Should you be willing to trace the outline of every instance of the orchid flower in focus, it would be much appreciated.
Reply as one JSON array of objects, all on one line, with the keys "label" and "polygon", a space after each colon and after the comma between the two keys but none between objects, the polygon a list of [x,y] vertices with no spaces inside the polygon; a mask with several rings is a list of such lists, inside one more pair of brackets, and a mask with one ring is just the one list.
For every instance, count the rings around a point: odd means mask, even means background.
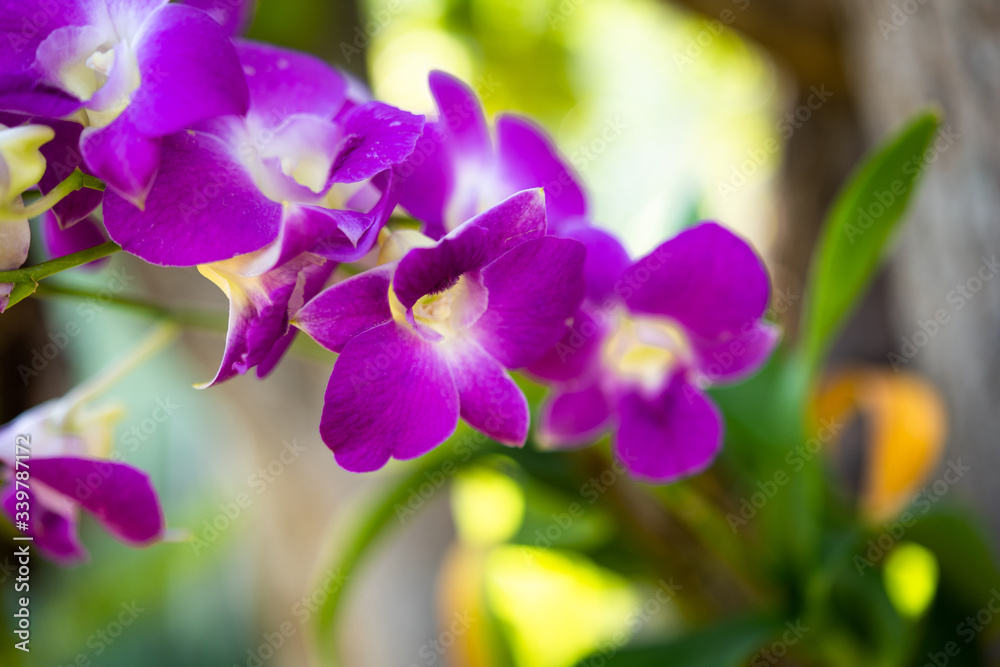
[{"label": "orchid flower in focus", "polygon": [[422,128],[423,119],[380,102],[357,103],[350,95],[344,76],[315,57],[240,40],[236,47],[249,85],[251,104],[245,117],[226,116],[165,139],[159,175],[143,211],[112,193],[105,198],[105,220],[110,236],[126,250],[152,263],[177,266],[196,265],[231,298],[230,325],[223,362],[211,385],[245,371],[287,347],[294,333],[288,332],[289,305],[298,307],[322,288],[338,262],[350,262],[368,254],[395,205],[392,169],[410,154]]},{"label": "orchid flower in focus", "polygon": [[[0,47],[0,108],[53,118],[71,118],[85,126],[81,139],[81,150],[89,171],[135,205],[142,206],[159,168],[163,137],[218,115],[245,113],[248,102],[247,89],[236,53],[225,30],[203,10],[162,0],[80,0],[58,3],[35,0],[1,0],[0,13],[6,23],[18,27]],[[39,29],[25,34],[20,25],[36,25],[38,15],[47,17]]]},{"label": "orchid flower in focus", "polygon": [[407,459],[422,455],[448,438],[454,432],[460,415],[469,425],[504,443],[518,447],[526,441],[529,417],[527,401],[506,370],[530,365],[563,335],[583,296],[582,273],[584,249],[579,242],[546,236],[544,197],[540,189],[520,192],[463,224],[438,241],[410,229],[388,234],[382,246],[379,266],[330,287],[306,304],[292,322],[326,348],[340,353],[328,385],[320,431],[341,466],[354,472],[380,469],[390,458]]}]

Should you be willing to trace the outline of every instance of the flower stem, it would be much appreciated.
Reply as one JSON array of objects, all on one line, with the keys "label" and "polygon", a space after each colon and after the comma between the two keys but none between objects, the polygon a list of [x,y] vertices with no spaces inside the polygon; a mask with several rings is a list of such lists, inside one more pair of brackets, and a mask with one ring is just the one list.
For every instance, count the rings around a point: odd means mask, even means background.
[{"label": "flower stem", "polygon": [[124,357],[104,369],[97,375],[77,387],[66,395],[66,402],[71,406],[64,419],[71,419],[80,407],[108,390],[137,368],[149,360],[176,340],[181,329],[175,322],[163,321],[153,328],[149,335],[136,347],[128,352]]},{"label": "flower stem", "polygon": [[105,184],[97,178],[83,173],[77,168],[64,180],[57,185],[49,192],[28,206],[13,206],[8,210],[0,211],[0,221],[12,221],[35,217],[49,210],[71,193],[82,188],[105,190]]},{"label": "flower stem", "polygon": [[[35,295],[42,298],[65,297],[82,299],[97,300],[103,305],[114,306],[153,317],[168,320],[184,327],[226,334],[227,330],[227,313],[214,310],[182,309],[173,308],[130,297],[109,294],[106,290],[98,293],[83,289],[48,282],[37,286]],[[328,364],[333,362],[337,355],[324,349],[308,337],[298,336],[289,350],[298,356]]]},{"label": "flower stem", "polygon": [[36,265],[15,270],[0,272],[0,283],[37,282],[62,271],[105,257],[121,250],[120,246],[110,241],[103,244],[61,257],[43,262]]}]

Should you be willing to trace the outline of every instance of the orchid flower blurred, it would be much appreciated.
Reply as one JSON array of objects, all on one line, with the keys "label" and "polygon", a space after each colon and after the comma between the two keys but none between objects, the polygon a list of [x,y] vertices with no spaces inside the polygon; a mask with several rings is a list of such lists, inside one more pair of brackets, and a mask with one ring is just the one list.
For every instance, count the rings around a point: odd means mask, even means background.
[{"label": "orchid flower blurred", "polygon": [[777,328],[762,319],[769,300],[769,281],[763,262],[746,242],[718,224],[706,223],[685,231],[633,264],[616,239],[598,229],[574,230],[571,235],[587,244],[587,299],[566,336],[529,370],[552,383],[553,389],[541,412],[540,440],[554,447],[584,446],[610,429],[616,454],[636,477],[661,484],[701,471],[712,462],[722,443],[722,422],[717,408],[702,390],[704,386],[736,382],[754,373],[767,359],[779,339]]},{"label": "orchid flower blurred", "polygon": [[463,82],[443,72],[435,71],[429,75],[429,85],[439,111],[439,119],[428,124],[412,156],[400,169],[403,179],[399,203],[425,225],[423,232],[432,238],[439,238],[472,216],[521,190],[544,187],[548,232],[561,237],[564,225],[587,216],[588,209],[584,190],[575,175],[542,130],[529,120],[513,114],[503,114],[495,121],[496,141],[492,142],[482,106],[475,93]]},{"label": "orchid flower blurred", "polygon": [[65,565],[76,564],[86,559],[87,553],[77,535],[80,508],[94,515],[113,536],[133,546],[145,546],[163,537],[164,521],[159,501],[147,474],[110,456],[114,423],[121,414],[117,408],[91,409],[93,399],[175,336],[176,327],[160,328],[121,362],[60,398],[48,401],[25,412],[0,429],[0,440],[9,444],[0,451],[0,508],[22,533],[33,538],[33,544],[47,557]]}]

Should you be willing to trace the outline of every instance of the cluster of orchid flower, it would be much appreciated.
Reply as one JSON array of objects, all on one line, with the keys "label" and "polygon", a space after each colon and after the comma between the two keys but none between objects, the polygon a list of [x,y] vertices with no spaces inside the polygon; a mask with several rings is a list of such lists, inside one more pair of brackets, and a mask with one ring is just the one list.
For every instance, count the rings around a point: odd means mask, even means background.
[{"label": "cluster of orchid flower", "polygon": [[[591,224],[585,192],[549,139],[530,120],[501,114],[491,131],[476,93],[452,76],[436,71],[428,77],[438,116],[430,120],[372,99],[364,87],[315,57],[239,38],[248,15],[246,3],[225,1],[107,0],[1,0],[3,19],[15,37],[0,44],[0,185],[4,209],[0,271],[15,269],[27,260],[29,207],[19,197],[34,185],[48,204],[42,226],[52,253],[65,254],[111,239],[125,251],[155,265],[197,268],[231,300],[223,361],[208,387],[255,368],[261,378],[275,368],[299,330],[338,355],[328,386],[319,432],[343,468],[361,472],[422,455],[449,438],[460,419],[498,442],[521,447],[529,434],[529,405],[509,370],[518,369],[551,387],[537,417],[537,441],[548,447],[586,446],[610,432],[614,451],[634,477],[661,484],[705,469],[722,445],[721,415],[702,389],[708,384],[738,381],[762,365],[777,341],[777,330],[764,320],[770,286],[763,262],[746,242],[715,223],[699,223],[634,262],[614,236]],[[46,554],[66,561],[84,555],[75,533],[76,505],[88,509],[124,540],[143,544],[162,534],[160,511],[146,476],[120,462],[99,462],[83,450],[65,399],[33,409],[4,429],[0,455],[12,480],[14,436],[29,431],[37,444],[33,461],[34,507],[29,531]],[[75,491],[96,465],[113,471],[84,499]],[[64,185],[78,170],[107,187],[68,190]],[[2,506],[15,516],[14,484],[6,484]]]}]

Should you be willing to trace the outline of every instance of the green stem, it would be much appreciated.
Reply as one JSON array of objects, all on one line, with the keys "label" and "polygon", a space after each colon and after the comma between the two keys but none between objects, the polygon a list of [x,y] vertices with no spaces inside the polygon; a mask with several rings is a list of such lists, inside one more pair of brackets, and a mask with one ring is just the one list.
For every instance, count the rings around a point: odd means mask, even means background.
[{"label": "green stem", "polygon": [[103,244],[61,257],[43,262],[36,265],[15,270],[0,272],[0,283],[38,282],[43,279],[68,269],[73,268],[110,255],[121,250],[120,246],[110,241]]},{"label": "green stem", "polygon": [[38,297],[66,297],[82,299],[98,300],[103,305],[111,305],[143,312],[154,317],[167,319],[183,326],[222,332],[227,330],[225,315],[214,311],[208,311],[173,309],[138,299],[110,294],[106,291],[97,293],[84,289],[49,283],[39,285],[35,293]]},{"label": "green stem", "polygon": [[0,212],[0,221],[13,221],[36,217],[49,210],[60,201],[73,192],[82,188],[102,190],[106,189],[104,183],[95,177],[84,174],[78,168],[48,193],[27,206],[12,206],[11,209]]},{"label": "green stem", "polygon": [[680,482],[675,484],[655,487],[652,491],[663,503],[667,510],[684,524],[707,551],[714,554],[727,565],[734,576],[748,591],[758,594],[762,592],[756,576],[759,572],[759,566],[749,554],[748,545],[740,540],[733,532],[719,509],[707,500],[687,482]]},{"label": "green stem", "polygon": [[[157,318],[167,319],[181,326],[225,334],[228,329],[227,314],[213,310],[175,309],[133,298],[109,294],[106,290],[98,293],[83,289],[48,282],[38,285],[35,295],[42,298],[71,298],[97,300],[103,305],[115,306]],[[323,348],[308,336],[297,336],[289,351],[298,356],[329,364],[336,360],[336,355]]]},{"label": "green stem", "polygon": [[116,362],[106,367],[98,374],[71,390],[65,397],[65,402],[71,406],[63,419],[68,421],[74,419],[80,408],[119,383],[124,378],[171,344],[177,339],[180,329],[175,322],[160,322],[141,343]]}]

